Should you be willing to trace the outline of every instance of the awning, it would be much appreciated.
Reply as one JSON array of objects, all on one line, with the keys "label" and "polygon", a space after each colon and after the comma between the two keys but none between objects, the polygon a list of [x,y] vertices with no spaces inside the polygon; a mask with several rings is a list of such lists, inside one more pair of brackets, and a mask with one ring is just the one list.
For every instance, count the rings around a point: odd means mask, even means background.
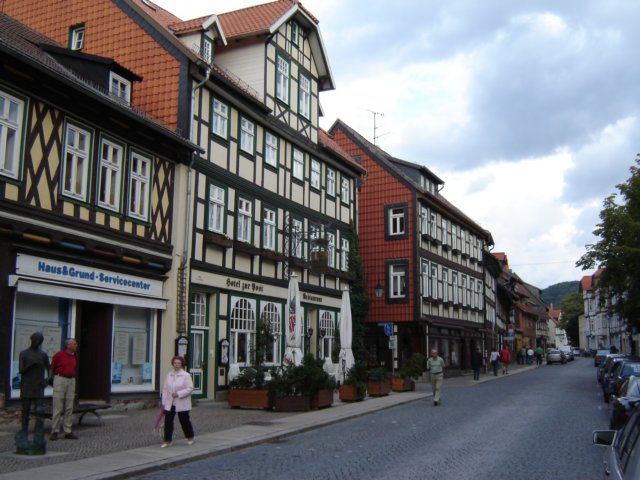
[{"label": "awning", "polygon": [[166,310],[168,301],[167,299],[154,297],[144,297],[111,292],[105,290],[85,289],[77,288],[54,283],[39,282],[13,276],[14,284],[18,292],[63,298],[91,301],[101,303],[123,305],[136,307]]}]

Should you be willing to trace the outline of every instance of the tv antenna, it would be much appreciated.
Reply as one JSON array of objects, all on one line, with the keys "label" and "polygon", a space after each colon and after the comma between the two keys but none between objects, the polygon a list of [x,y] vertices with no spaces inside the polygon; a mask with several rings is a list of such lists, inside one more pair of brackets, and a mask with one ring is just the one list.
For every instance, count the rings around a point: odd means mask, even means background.
[{"label": "tv antenna", "polygon": [[371,110],[366,110],[369,112],[374,115],[373,116],[373,144],[376,145],[376,143],[377,139],[387,134],[388,132],[379,135],[378,136],[377,131],[380,127],[377,126],[377,117],[379,116],[384,119],[384,113],[382,112],[378,112]]}]

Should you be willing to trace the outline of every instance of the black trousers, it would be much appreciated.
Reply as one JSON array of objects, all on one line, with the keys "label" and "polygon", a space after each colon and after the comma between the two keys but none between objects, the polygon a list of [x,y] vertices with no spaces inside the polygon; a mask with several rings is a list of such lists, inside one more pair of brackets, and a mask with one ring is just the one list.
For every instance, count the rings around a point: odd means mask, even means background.
[{"label": "black trousers", "polygon": [[[165,417],[164,424],[164,442],[171,442],[174,428],[174,419],[176,414],[175,407],[173,405],[170,411],[164,410]],[[177,412],[178,418],[184,434],[185,438],[194,438],[194,432],[190,417],[190,411],[183,411],[181,412]]]}]

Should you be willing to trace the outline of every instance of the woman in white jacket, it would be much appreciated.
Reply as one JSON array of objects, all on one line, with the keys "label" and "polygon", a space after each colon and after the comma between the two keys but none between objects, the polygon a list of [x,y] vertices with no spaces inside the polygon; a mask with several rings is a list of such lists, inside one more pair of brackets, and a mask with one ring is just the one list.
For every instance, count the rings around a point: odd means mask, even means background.
[{"label": "woman in white jacket", "polygon": [[193,384],[191,375],[184,370],[184,358],[180,356],[173,356],[172,361],[173,370],[168,374],[165,381],[162,392],[162,403],[165,418],[164,425],[164,442],[160,448],[165,448],[171,446],[174,426],[174,419],[177,412],[179,421],[188,445],[194,444],[194,432],[189,415],[191,408],[191,396],[193,389]]}]

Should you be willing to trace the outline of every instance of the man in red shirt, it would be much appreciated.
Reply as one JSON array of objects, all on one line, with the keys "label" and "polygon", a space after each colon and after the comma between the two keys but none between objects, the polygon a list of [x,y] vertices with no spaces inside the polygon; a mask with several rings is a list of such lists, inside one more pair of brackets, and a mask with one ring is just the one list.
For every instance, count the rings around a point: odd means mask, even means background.
[{"label": "man in red shirt", "polygon": [[77,359],[76,355],[77,345],[76,339],[66,339],[65,345],[65,349],[58,352],[54,355],[51,364],[51,370],[53,379],[52,424],[52,433],[50,438],[51,442],[57,440],[61,423],[65,434],[63,438],[70,439],[79,439],[72,431],[72,417],[75,393],[75,388],[77,368]]}]

